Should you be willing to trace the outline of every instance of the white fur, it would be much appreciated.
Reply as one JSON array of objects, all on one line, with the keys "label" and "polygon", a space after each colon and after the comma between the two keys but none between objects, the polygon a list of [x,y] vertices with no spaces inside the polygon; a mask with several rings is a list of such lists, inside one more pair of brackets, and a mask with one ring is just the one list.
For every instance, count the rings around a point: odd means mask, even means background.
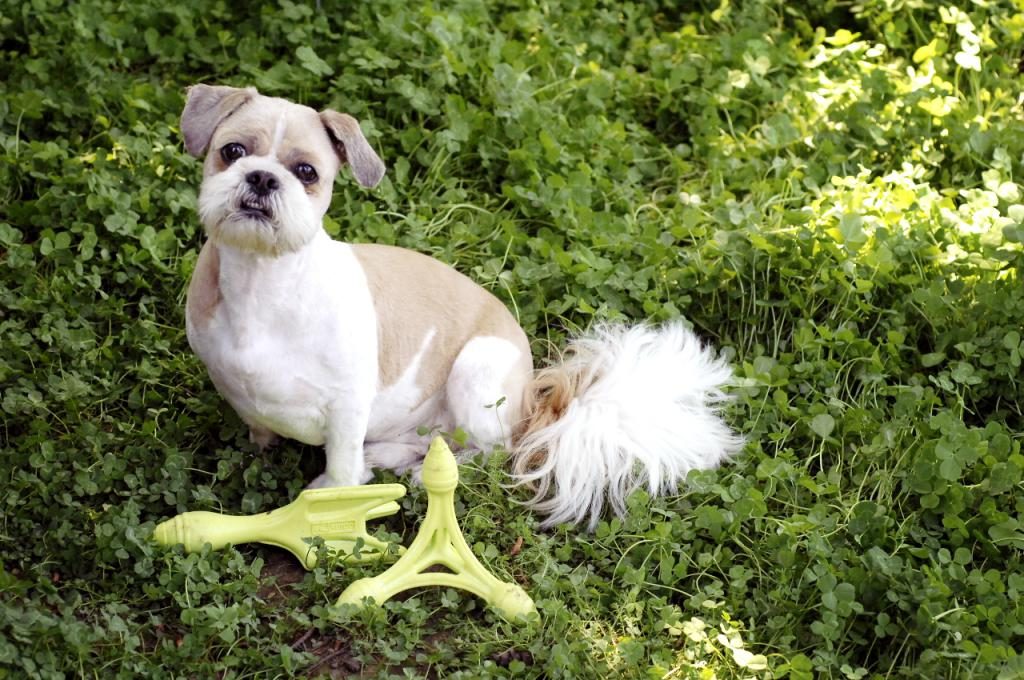
[{"label": "white fur", "polygon": [[278,117],[274,130],[273,139],[270,152],[270,156],[276,160],[277,158],[277,150],[281,147],[287,127],[286,115],[282,112]]},{"label": "white fur", "polygon": [[743,444],[716,414],[726,397],[721,388],[731,379],[731,369],[678,322],[655,329],[644,325],[599,327],[574,341],[565,369],[579,372],[584,390],[571,402],[564,416],[549,426],[526,434],[516,448],[519,453],[545,449],[549,455],[541,466],[517,477],[517,482],[536,486],[533,507],[548,515],[545,525],[586,520],[593,530],[607,501],[620,516],[625,513],[628,494],[644,486],[653,495],[672,492],[691,469],[714,468]]},{"label": "white fur", "polygon": [[504,403],[509,397],[506,379],[515,369],[522,356],[518,348],[506,340],[498,337],[475,337],[464,346],[455,361],[446,385],[449,408],[454,424],[463,428],[470,436],[472,446],[484,451],[490,451],[496,446],[508,446],[514,422],[510,422],[509,404]]},{"label": "white fur", "polygon": [[[312,202],[307,199],[304,188],[291,172],[271,157],[247,156],[236,161],[229,168],[206,179],[201,186],[199,198],[199,215],[211,239],[240,250],[266,255],[277,255],[295,252],[321,231],[321,216]],[[272,172],[281,184],[281,189],[266,197],[273,214],[270,221],[253,219],[239,212],[240,203],[248,194],[245,178],[246,174],[257,169]]]}]

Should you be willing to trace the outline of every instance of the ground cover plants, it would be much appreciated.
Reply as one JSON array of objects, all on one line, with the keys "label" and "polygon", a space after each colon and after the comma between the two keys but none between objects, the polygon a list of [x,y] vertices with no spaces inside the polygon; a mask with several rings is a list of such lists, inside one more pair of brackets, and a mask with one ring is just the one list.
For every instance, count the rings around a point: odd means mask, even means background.
[{"label": "ground cover plants", "polygon": [[[1024,672],[1024,458],[1021,454],[1024,196],[1024,124],[1020,96],[1024,7],[1019,0],[792,2],[407,2],[249,4],[30,0],[0,9],[0,677],[334,677],[736,678],[1020,677]],[[428,589],[361,614],[332,606],[346,584],[380,569],[321,563],[307,575],[277,550],[252,547],[188,555],[147,541],[154,523],[186,509],[254,513],[287,503],[322,466],[322,453],[291,443],[259,455],[188,349],[183,330],[183,294],[202,239],[194,212],[200,165],[184,153],[177,124],[185,86],[197,81],[257,86],[261,91],[353,113],[391,170],[372,194],[340,180],[327,227],[337,238],[399,244],[433,254],[485,284],[511,306],[545,358],[572,331],[598,319],[685,319],[728,355],[738,375],[728,419],[749,439],[741,458],[718,471],[694,474],[678,496],[653,502],[637,493],[628,519],[603,522],[593,534],[565,527],[541,532],[536,518],[510,501],[500,455],[465,466],[458,508],[469,542],[491,570],[524,585],[536,600],[542,621],[529,627],[504,624],[467,593]],[[425,509],[425,495],[415,486],[380,534],[408,544]]]}]

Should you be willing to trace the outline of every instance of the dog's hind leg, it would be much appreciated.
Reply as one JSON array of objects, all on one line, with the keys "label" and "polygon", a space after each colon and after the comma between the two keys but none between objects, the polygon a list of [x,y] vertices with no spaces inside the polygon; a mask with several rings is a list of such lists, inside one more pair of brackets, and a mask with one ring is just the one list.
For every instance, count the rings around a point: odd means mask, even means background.
[{"label": "dog's hind leg", "polygon": [[521,346],[507,339],[496,337],[477,337],[467,343],[455,360],[446,385],[449,412],[453,423],[468,433],[470,447],[486,452],[499,445],[509,448],[513,431],[522,416],[524,392],[532,376],[532,359],[524,338]]}]

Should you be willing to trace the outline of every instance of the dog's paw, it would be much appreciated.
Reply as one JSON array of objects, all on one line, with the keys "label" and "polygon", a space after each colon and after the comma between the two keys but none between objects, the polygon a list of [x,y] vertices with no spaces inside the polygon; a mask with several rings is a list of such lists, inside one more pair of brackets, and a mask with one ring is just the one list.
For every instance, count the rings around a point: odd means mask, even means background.
[{"label": "dog's paw", "polygon": [[329,488],[345,486],[362,485],[367,483],[372,480],[373,474],[371,470],[367,469],[363,473],[358,480],[350,482],[336,479],[325,472],[314,479],[306,488],[310,489]]},{"label": "dog's paw", "polygon": [[330,488],[344,485],[326,473],[323,473],[314,479],[306,488],[311,489]]},{"label": "dog's paw", "polygon": [[259,426],[251,426],[249,432],[249,441],[257,446],[261,453],[279,442],[279,436],[270,430]]}]

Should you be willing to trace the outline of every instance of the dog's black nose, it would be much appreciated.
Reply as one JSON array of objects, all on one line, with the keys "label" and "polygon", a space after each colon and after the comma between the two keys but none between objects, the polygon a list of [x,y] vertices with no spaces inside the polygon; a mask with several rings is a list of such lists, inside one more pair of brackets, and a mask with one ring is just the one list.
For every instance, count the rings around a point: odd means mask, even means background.
[{"label": "dog's black nose", "polygon": [[265,196],[278,189],[280,185],[279,180],[272,173],[265,171],[258,170],[247,173],[245,178],[254,193],[260,196]]}]

